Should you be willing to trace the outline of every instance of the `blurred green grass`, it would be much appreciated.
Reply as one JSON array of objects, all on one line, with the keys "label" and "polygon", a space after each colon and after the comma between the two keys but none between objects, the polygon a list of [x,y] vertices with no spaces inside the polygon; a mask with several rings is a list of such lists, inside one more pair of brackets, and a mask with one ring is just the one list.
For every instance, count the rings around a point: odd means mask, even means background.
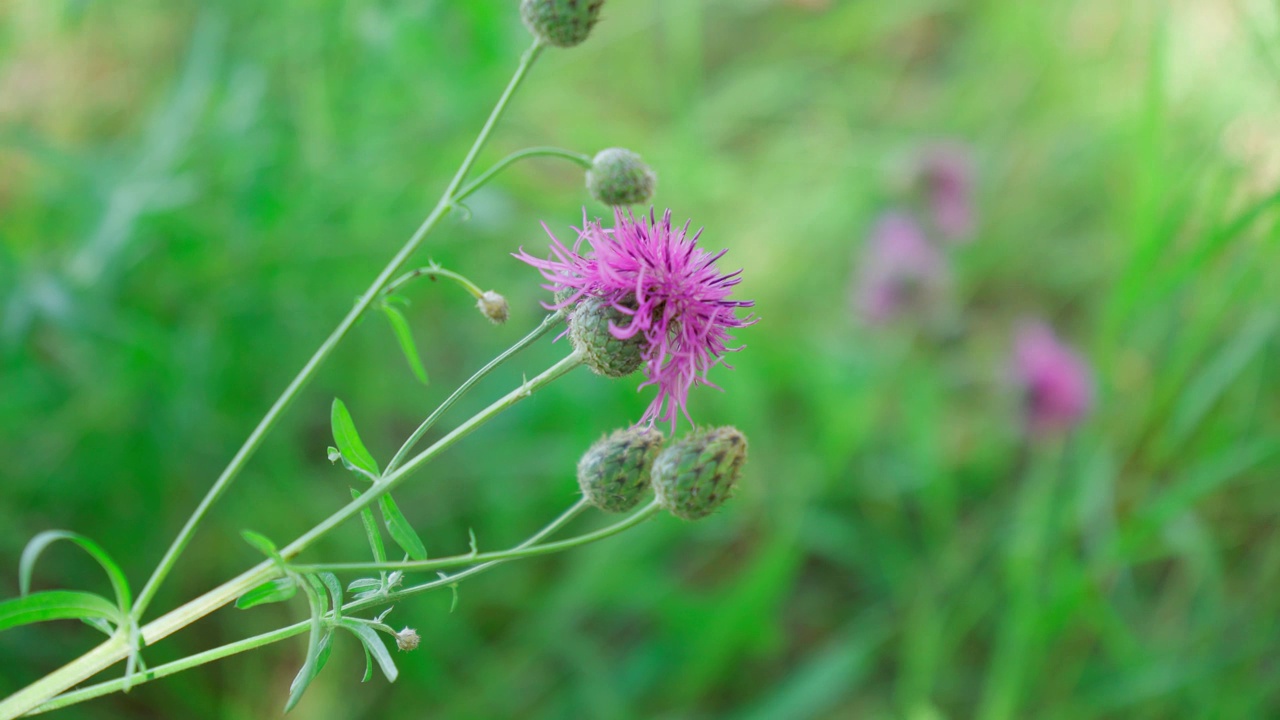
[{"label": "blurred green grass", "polygon": [[[742,494],[715,518],[693,525],[663,518],[617,540],[559,557],[510,565],[463,584],[457,611],[443,593],[400,605],[390,617],[425,637],[395,685],[359,683],[359,651],[345,644],[293,714],[304,717],[1155,718],[1254,718],[1280,715],[1280,541],[1276,527],[1278,298],[1277,15],[1266,3],[948,2],[610,0],[598,32],[578,50],[549,52],[518,97],[485,158],[528,145],[635,148],[660,172],[657,204],[693,221],[745,276],[740,294],[757,300],[761,322],[740,334],[748,349],[691,400],[700,423],[740,425],[753,442]],[[72,528],[103,542],[139,583],[253,423],[433,202],[528,42],[511,3],[357,2],[167,4],[16,1],[0,7],[0,453],[0,597],[15,595],[17,555],[28,538],[48,527]],[[415,286],[410,316],[434,385],[416,386],[381,318],[366,320],[336,354],[211,518],[156,604],[162,610],[212,586],[254,561],[238,530],[292,538],[344,500],[348,478],[325,461],[329,401],[338,394],[350,405],[373,452],[384,458],[449,389],[539,319],[537,278],[507,253],[544,242],[538,219],[563,232],[590,204],[576,170],[550,161],[522,164],[472,201],[470,222],[449,221],[421,253],[511,297],[512,322],[495,330],[452,287]],[[573,462],[594,438],[637,417],[649,396],[584,373],[549,389],[438,460],[397,498],[435,554],[464,551],[470,527],[486,548],[518,541],[574,499]],[[894,175],[915,149],[940,137],[970,142],[979,159],[981,228],[975,244],[956,250],[959,330],[949,343],[858,327],[847,307],[854,258],[874,215],[896,202]],[[1047,316],[1096,366],[1099,410],[1070,442],[1019,458],[1015,399],[1004,377],[1012,324],[1029,315]],[[66,717],[262,717],[278,712],[304,649],[300,641],[271,647],[62,712]],[[84,627],[62,623],[0,633],[0,694],[24,685],[95,641]],[[223,611],[145,653],[152,665],[300,617],[301,607]],[[554,361],[564,349],[544,343],[487,381],[454,419]],[[47,586],[97,587],[99,575],[70,553],[51,553],[38,574]],[[355,525],[327,540],[313,557],[359,559],[364,541]]]}]

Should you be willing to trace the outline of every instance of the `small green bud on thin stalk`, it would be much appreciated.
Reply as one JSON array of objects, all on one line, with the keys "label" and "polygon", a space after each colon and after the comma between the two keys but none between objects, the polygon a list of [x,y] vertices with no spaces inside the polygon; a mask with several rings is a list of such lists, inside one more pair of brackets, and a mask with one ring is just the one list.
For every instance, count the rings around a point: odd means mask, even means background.
[{"label": "small green bud on thin stalk", "polygon": [[654,193],[657,180],[655,173],[635,152],[621,148],[611,148],[600,151],[593,159],[592,166],[586,173],[586,186],[593,198],[607,205],[617,206],[649,203]]},{"label": "small green bud on thin stalk", "polygon": [[582,457],[577,466],[578,482],[585,498],[593,505],[608,512],[625,512],[636,506],[649,486],[651,468],[665,438],[661,431],[645,426],[638,426],[622,430],[617,430],[593,444]]},{"label": "small green bud on thin stalk", "polygon": [[698,430],[672,444],[658,456],[653,465],[652,476],[655,492],[659,503],[674,515],[687,520],[697,520],[710,514],[730,497],[739,477],[747,455],[747,440],[737,428],[727,426],[706,430]]},{"label": "small green bud on thin stalk", "polygon": [[507,300],[501,295],[491,290],[483,292],[477,299],[477,307],[483,315],[496,325],[505,323],[509,315],[509,306]]},{"label": "small green bud on thin stalk", "polygon": [[575,348],[582,352],[585,362],[592,371],[604,376],[618,378],[627,376],[636,371],[642,363],[645,337],[641,332],[627,339],[616,338],[610,328],[611,323],[619,328],[630,324],[630,316],[616,309],[610,302],[597,297],[585,297],[574,309],[570,322],[570,337]]},{"label": "small green bud on thin stalk", "polygon": [[531,33],[547,44],[563,48],[574,47],[585,40],[598,20],[604,0],[522,0],[520,8],[522,20]]}]

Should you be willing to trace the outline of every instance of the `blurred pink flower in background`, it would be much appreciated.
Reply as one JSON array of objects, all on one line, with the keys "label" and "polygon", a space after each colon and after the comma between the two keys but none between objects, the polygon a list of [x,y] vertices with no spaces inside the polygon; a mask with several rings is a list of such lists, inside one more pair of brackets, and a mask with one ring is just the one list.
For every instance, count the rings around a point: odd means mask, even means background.
[{"label": "blurred pink flower in background", "polygon": [[856,312],[870,324],[886,324],[907,310],[917,309],[944,287],[948,277],[947,263],[943,254],[927,239],[923,230],[914,218],[900,212],[889,212],[882,216],[873,228],[863,251],[859,279],[854,288],[853,302]]},{"label": "blurred pink flower in background", "polygon": [[1042,322],[1026,322],[1019,328],[1015,341],[1013,367],[1015,378],[1024,395],[1024,405],[1028,428],[1033,435],[1043,436],[1067,431],[1079,424],[1092,408],[1094,391],[1091,372],[1084,359],[1072,349],[1060,341],[1049,326]]},{"label": "blurred pink flower in background", "polygon": [[945,239],[956,242],[972,240],[976,226],[974,199],[974,172],[973,161],[970,151],[962,145],[955,143],[945,143],[931,146],[923,151],[918,161],[918,177],[926,197],[926,202],[933,226]]}]

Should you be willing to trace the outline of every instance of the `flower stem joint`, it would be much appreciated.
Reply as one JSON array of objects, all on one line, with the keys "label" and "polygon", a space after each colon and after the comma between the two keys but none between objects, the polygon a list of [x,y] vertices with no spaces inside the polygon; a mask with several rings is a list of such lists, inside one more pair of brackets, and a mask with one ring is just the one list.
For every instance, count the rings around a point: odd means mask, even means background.
[{"label": "flower stem joint", "polygon": [[652,468],[652,479],[658,502],[674,515],[686,520],[697,520],[710,514],[730,497],[739,477],[747,455],[747,439],[737,428],[728,426],[718,428],[699,430],[672,444],[657,457]]},{"label": "flower stem joint", "polygon": [[648,203],[654,194],[657,178],[653,170],[634,152],[621,148],[608,148],[597,153],[593,159],[591,168],[586,172],[586,186],[592,197],[606,205],[618,206]]},{"label": "flower stem joint", "polygon": [[616,431],[594,443],[580,459],[577,469],[578,482],[585,498],[592,504],[603,510],[616,513],[625,512],[636,506],[649,486],[652,465],[665,439],[662,432],[650,426],[642,425]]},{"label": "flower stem joint", "polygon": [[523,21],[530,32],[547,44],[563,48],[573,47],[586,40],[598,19],[604,0],[522,0],[520,8]]}]

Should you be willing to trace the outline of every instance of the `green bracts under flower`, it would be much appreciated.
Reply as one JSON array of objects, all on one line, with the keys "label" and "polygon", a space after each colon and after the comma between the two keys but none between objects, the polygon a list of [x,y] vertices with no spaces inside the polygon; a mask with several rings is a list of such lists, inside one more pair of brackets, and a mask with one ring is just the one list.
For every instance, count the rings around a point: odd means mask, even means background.
[{"label": "green bracts under flower", "polygon": [[581,300],[575,308],[570,321],[570,337],[575,348],[583,353],[585,363],[597,374],[615,378],[624,377],[636,371],[643,362],[643,351],[646,340],[642,332],[625,339],[616,338],[610,329],[610,324],[621,327],[631,324],[631,317],[613,307],[609,302],[597,297],[589,296]]},{"label": "green bracts under flower", "polygon": [[677,517],[688,520],[695,520],[707,516],[730,497],[747,456],[747,440],[737,428],[727,426],[706,430],[698,430],[671,445],[659,455],[653,466],[652,475],[655,492],[659,503]]},{"label": "green bracts under flower", "polygon": [[661,431],[648,426],[639,426],[617,431],[593,444],[581,458],[577,468],[578,481],[584,496],[591,504],[608,512],[626,512],[636,505],[650,484],[650,470],[665,438]]}]

